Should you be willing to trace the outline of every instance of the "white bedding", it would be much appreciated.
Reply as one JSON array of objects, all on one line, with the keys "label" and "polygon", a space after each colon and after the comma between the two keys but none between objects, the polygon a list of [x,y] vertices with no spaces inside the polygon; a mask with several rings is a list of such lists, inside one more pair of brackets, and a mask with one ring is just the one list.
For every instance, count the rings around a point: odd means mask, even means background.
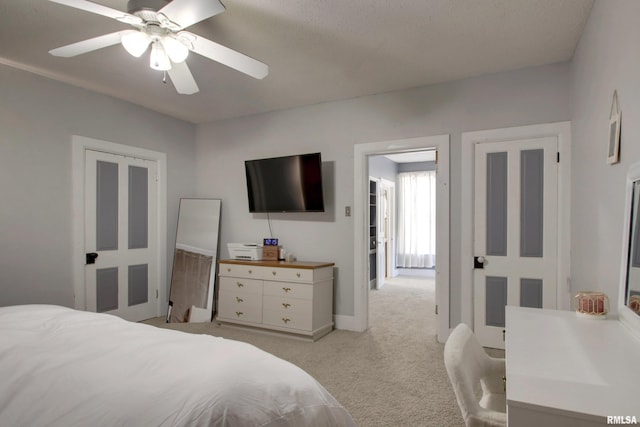
[{"label": "white bedding", "polygon": [[312,377],[296,366],[248,344],[211,336],[189,334],[125,321],[111,315],[83,312],[57,306],[27,305],[0,308],[0,426],[9,426],[274,426],[355,426],[349,413]]}]

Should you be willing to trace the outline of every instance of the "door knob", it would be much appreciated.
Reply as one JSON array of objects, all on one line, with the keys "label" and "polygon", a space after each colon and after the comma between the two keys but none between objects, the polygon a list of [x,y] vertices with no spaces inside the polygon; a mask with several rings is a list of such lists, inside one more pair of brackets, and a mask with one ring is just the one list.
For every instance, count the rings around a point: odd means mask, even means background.
[{"label": "door knob", "polygon": [[474,259],[474,269],[484,269],[485,258],[482,256],[475,256]]},{"label": "door knob", "polygon": [[86,253],[86,264],[95,264],[95,261],[98,256],[98,253],[93,252],[91,253]]}]

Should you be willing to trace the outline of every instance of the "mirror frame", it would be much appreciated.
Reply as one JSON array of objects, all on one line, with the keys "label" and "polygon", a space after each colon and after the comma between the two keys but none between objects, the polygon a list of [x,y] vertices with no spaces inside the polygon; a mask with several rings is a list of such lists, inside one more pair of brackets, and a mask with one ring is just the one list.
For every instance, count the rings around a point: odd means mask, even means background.
[{"label": "mirror frame", "polygon": [[[215,286],[220,244],[221,199],[207,198],[180,198],[173,259],[173,265],[169,290],[169,307],[167,313],[167,322],[170,321],[173,303],[172,299],[175,282],[175,263],[177,250],[181,249],[201,255],[212,256],[212,263],[208,282],[207,299],[207,304],[204,308],[192,305],[193,301],[180,301],[190,307],[188,322],[211,322],[215,314],[217,304]],[[189,236],[193,237],[195,232],[198,236],[198,242],[191,239],[186,243],[184,237]],[[194,220],[194,216],[198,218],[190,224],[189,220]],[[202,215],[212,213],[210,217]]]},{"label": "mirror frame", "polygon": [[627,307],[626,303],[628,274],[629,251],[631,247],[630,237],[631,236],[634,182],[640,181],[640,162],[631,165],[627,174],[625,190],[625,200],[621,256],[622,260],[620,274],[618,302],[618,310],[619,320],[629,326],[636,335],[640,336],[640,316]]}]

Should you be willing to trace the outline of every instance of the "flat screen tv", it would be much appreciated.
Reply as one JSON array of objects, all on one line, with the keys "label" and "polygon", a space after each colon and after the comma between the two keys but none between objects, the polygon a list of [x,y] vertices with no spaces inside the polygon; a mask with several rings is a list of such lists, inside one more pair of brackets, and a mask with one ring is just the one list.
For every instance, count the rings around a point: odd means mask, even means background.
[{"label": "flat screen tv", "polygon": [[297,155],[245,161],[245,168],[248,193],[249,211],[253,213],[284,212],[324,212],[324,204],[320,153],[310,153]]}]

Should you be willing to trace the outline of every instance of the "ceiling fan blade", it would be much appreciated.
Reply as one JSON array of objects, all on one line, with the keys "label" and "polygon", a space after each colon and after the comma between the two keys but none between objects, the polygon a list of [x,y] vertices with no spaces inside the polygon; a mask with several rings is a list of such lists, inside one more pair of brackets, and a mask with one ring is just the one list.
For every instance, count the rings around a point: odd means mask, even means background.
[{"label": "ceiling fan blade", "polygon": [[195,35],[187,32],[183,32],[195,39],[191,42],[193,46],[192,51],[198,54],[220,63],[258,79],[263,79],[268,74],[269,70],[267,65],[241,53],[204,38]]},{"label": "ceiling fan blade", "polygon": [[124,30],[89,39],[64,46],[50,50],[49,54],[60,57],[72,57],[117,44],[121,42],[121,35],[130,30]]},{"label": "ceiling fan blade", "polygon": [[224,5],[218,0],[173,0],[157,12],[167,17],[171,21],[179,25],[180,28],[185,28],[203,20],[223,12],[225,9]]},{"label": "ceiling fan blade", "polygon": [[167,71],[172,82],[178,93],[187,95],[199,92],[199,88],[185,61],[180,63],[173,63],[171,69]]},{"label": "ceiling fan blade", "polygon": [[124,22],[133,24],[142,22],[139,18],[134,15],[98,4],[85,0],[49,0],[49,1],[60,4],[83,10],[100,15],[115,19]]}]

